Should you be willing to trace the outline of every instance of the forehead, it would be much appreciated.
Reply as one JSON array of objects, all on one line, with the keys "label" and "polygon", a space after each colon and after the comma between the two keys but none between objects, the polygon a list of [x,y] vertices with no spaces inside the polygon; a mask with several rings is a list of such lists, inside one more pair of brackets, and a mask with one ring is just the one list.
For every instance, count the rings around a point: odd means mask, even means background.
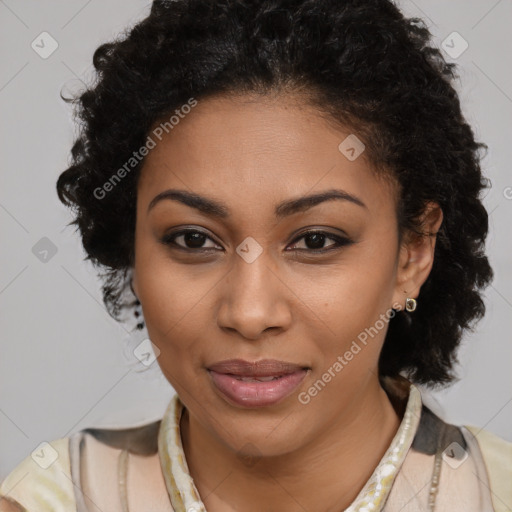
[{"label": "forehead", "polygon": [[378,179],[355,135],[348,129],[337,128],[301,96],[291,94],[271,97],[263,96],[213,97],[199,101],[189,113],[181,115],[178,122],[165,130],[154,131],[162,123],[156,122],[149,133],[156,144],[145,159],[139,182],[140,202],[146,205],[158,194],[167,189],[183,189],[202,195],[218,198],[224,202],[228,198],[234,209],[261,209],[292,197],[297,197],[331,189],[342,189],[358,197],[378,210],[394,211],[394,194],[387,182]]}]

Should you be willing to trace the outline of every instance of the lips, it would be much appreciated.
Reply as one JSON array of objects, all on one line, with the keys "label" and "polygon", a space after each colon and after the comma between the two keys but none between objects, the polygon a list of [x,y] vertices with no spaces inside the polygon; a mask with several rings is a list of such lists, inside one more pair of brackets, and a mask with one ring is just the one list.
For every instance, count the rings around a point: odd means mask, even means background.
[{"label": "lips", "polygon": [[217,392],[231,404],[246,407],[259,407],[271,405],[281,401],[295,390],[307,374],[308,368],[294,363],[268,359],[252,362],[239,359],[233,359],[216,363],[208,367],[212,382]]},{"label": "lips", "polygon": [[230,360],[222,361],[209,366],[208,369],[218,373],[229,374],[242,377],[278,377],[284,375],[291,374],[306,367],[293,363],[276,360],[267,359],[251,362],[240,359],[232,359]]}]

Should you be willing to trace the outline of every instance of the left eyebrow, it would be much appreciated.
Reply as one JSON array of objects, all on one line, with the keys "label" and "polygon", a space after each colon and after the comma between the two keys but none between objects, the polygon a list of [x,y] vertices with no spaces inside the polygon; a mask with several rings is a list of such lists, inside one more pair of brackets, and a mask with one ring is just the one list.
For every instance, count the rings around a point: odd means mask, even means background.
[{"label": "left eyebrow", "polygon": [[[368,209],[364,202],[357,197],[345,191],[337,189],[332,189],[323,192],[285,201],[276,206],[275,211],[276,218],[280,219],[292,215],[296,213],[305,211],[323,202],[334,200],[338,200],[347,201],[362,207]],[[147,211],[149,212],[157,203],[163,200],[174,200],[196,209],[205,214],[220,218],[227,218],[230,214],[229,208],[223,203],[216,200],[183,190],[174,189],[170,189],[162,192],[153,198],[149,204]]]},{"label": "left eyebrow", "polygon": [[362,207],[368,209],[364,202],[357,197],[343,190],[336,189],[332,189],[326,191],[311,195],[285,201],[278,205],[275,210],[275,216],[278,218],[282,218],[293,214],[299,212],[305,211],[323,202],[334,200],[338,200],[347,201]]}]

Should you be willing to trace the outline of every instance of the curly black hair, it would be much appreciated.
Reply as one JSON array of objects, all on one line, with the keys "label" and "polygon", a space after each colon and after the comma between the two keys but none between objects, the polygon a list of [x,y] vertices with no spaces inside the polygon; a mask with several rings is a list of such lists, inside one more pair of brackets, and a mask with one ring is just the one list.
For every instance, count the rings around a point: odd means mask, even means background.
[{"label": "curly black hair", "polygon": [[[133,269],[137,182],[144,159],[134,162],[130,171],[125,165],[145,143],[152,125],[176,113],[193,98],[199,99],[217,95],[302,91],[309,95],[309,100],[334,122],[351,129],[366,145],[365,156],[380,175],[390,177],[399,184],[398,231],[423,235],[418,221],[428,201],[439,203],[445,216],[437,237],[434,265],[418,296],[419,308],[412,314],[400,311],[391,319],[379,362],[380,376],[405,375],[413,381],[435,388],[455,380],[456,352],[465,329],[470,329],[486,313],[481,291],[494,277],[484,250],[489,218],[480,197],[489,182],[482,176],[480,150],[489,148],[476,140],[462,113],[453,79],[459,78],[454,68],[432,44],[429,30],[421,18],[405,18],[391,0],[155,0],[147,17],[95,51],[93,59],[97,81],[73,98],[62,98],[76,106],[75,116],[80,120],[80,132],[73,145],[71,166],[58,177],[57,190],[60,200],[75,211],[74,219],[89,261],[101,269],[103,298],[109,314],[120,322],[121,314],[134,303],[125,300]],[[106,189],[105,185],[124,164],[123,178]]]}]

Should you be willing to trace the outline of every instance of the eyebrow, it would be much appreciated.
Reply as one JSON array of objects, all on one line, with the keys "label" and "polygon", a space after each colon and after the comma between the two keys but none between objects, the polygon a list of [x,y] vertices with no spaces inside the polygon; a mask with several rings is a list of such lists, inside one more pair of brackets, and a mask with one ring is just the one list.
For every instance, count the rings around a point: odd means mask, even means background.
[{"label": "eyebrow", "polygon": [[[162,192],[153,198],[149,204],[147,211],[149,212],[155,205],[164,200],[171,200],[176,201],[198,210],[204,214],[224,219],[230,216],[229,208],[222,202],[183,190],[174,189],[170,189]],[[276,206],[274,214],[279,219],[292,215],[296,213],[305,211],[323,202],[334,200],[340,200],[350,202],[364,208],[368,209],[364,202],[357,197],[345,191],[338,189],[332,189],[318,193],[294,199],[287,200]]]}]

